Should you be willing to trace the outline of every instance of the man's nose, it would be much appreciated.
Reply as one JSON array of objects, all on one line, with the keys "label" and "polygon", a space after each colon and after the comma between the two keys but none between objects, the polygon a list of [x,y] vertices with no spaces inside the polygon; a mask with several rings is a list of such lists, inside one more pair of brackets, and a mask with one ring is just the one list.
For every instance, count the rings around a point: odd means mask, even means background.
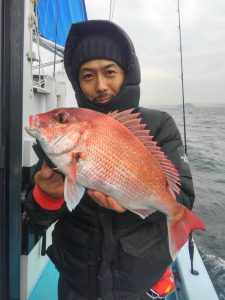
[{"label": "man's nose", "polygon": [[96,86],[96,92],[102,92],[107,90],[108,89],[107,84],[107,80],[103,77],[105,76],[99,76],[97,77]]}]

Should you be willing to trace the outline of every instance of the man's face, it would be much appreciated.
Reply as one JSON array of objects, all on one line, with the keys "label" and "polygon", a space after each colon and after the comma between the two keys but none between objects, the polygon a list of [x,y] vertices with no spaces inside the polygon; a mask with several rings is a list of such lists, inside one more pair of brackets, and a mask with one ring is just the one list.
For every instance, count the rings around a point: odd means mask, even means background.
[{"label": "man's face", "polygon": [[91,101],[95,103],[106,103],[118,94],[124,82],[125,76],[124,72],[120,66],[114,62],[109,60],[101,59],[97,59],[95,60],[91,60],[83,64],[80,69],[79,74],[79,81],[80,87],[84,95]]}]

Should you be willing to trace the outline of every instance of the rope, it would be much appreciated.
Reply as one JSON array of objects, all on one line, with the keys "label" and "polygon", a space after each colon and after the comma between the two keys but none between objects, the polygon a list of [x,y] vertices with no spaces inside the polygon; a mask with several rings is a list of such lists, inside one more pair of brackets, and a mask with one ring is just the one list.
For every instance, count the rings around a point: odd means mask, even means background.
[{"label": "rope", "polygon": [[37,41],[38,59],[38,63],[39,67],[38,74],[39,79],[38,83],[35,83],[37,85],[41,86],[42,82],[41,84],[42,79],[41,78],[40,69],[42,69],[42,73],[44,77],[44,70],[42,66],[42,62],[40,53],[39,42],[38,23],[38,1],[34,0],[33,0],[31,5],[30,8],[29,22],[30,34],[30,50],[31,70],[31,77],[33,77],[33,71],[32,73],[33,65],[33,39],[37,38],[36,39]]},{"label": "rope", "polygon": [[85,13],[85,6],[84,1],[81,1],[81,5],[82,13],[83,18],[85,18],[86,14]]},{"label": "rope", "polygon": [[[46,67],[53,65],[54,63],[57,64],[64,62],[63,61],[63,59],[60,59],[55,61],[43,63],[42,66],[43,68]],[[33,71],[34,70],[39,68],[39,65],[34,65],[33,67]]]},{"label": "rope", "polygon": [[[42,72],[45,72],[44,71],[42,66],[42,62],[40,52],[40,48],[38,36],[39,36],[38,28],[38,24],[37,23],[35,27],[35,31],[37,38],[37,44],[38,54],[39,62],[38,60],[39,64],[39,70],[38,68],[39,76],[39,83],[41,80],[40,70],[42,67]],[[38,21],[37,15],[38,17],[38,2],[37,5],[35,7],[35,14]],[[44,73],[43,73],[43,77],[44,75]],[[41,84],[40,85],[41,87]]]},{"label": "rope", "polygon": [[56,58],[56,50],[57,42],[58,26],[58,16],[59,8],[59,4],[58,0],[56,2],[56,26],[55,30],[56,28],[55,35],[55,42],[54,57],[54,65],[53,72],[53,76],[55,79],[55,74]]},{"label": "rope", "polygon": [[47,7],[45,15],[44,29],[44,33],[45,33],[47,24],[47,17],[49,4],[49,0],[47,0]]}]

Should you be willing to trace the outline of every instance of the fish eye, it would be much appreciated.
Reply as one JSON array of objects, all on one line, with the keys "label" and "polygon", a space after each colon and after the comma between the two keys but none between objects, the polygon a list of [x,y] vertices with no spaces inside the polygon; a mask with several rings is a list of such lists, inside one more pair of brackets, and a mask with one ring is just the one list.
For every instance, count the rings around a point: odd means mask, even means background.
[{"label": "fish eye", "polygon": [[65,124],[69,122],[69,118],[70,119],[68,114],[63,112],[56,115],[56,121],[61,124]]}]

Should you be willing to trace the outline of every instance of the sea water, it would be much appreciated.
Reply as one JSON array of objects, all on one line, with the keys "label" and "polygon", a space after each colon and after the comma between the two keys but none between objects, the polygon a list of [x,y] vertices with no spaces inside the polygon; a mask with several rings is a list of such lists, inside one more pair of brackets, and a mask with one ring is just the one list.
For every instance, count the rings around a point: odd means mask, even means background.
[{"label": "sea water", "polygon": [[[196,196],[193,211],[204,221],[206,228],[206,232],[194,232],[194,237],[196,244],[200,251],[204,262],[220,299],[225,299],[225,105],[211,106],[206,107],[193,105],[185,105],[185,112],[186,133],[187,147],[187,154],[193,178]],[[158,109],[168,112],[174,119],[179,129],[184,142],[183,110],[183,106],[175,106],[158,107]]]}]

